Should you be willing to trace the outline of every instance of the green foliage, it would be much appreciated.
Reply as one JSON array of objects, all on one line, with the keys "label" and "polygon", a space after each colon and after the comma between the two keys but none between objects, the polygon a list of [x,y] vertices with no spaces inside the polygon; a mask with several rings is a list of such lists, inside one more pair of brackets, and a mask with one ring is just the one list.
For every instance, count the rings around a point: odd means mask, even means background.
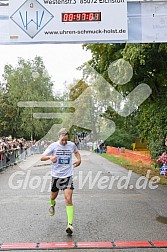
[{"label": "green foliage", "polygon": [[144,138],[144,137],[148,139],[148,146],[152,156],[155,159],[166,150],[165,143],[165,139],[167,132],[167,106],[161,101],[157,102],[152,104],[151,103],[149,107],[143,107],[143,113],[141,114],[141,118],[140,123],[138,127],[142,137]]},{"label": "green foliage", "polygon": [[4,68],[4,79],[5,85],[0,84],[0,97],[1,101],[0,106],[1,113],[0,120],[0,135],[7,135],[12,134],[13,137],[21,137],[23,136],[28,139],[31,137],[38,139],[45,135],[51,127],[53,123],[52,119],[49,122],[45,119],[41,120],[33,118],[33,112],[49,112],[48,108],[26,108],[18,107],[18,102],[23,101],[53,101],[54,99],[52,89],[53,84],[44,66],[42,58],[36,56],[34,60],[25,60],[19,57],[18,64],[15,68],[10,65],[6,65]]},{"label": "green foliage", "polygon": [[[126,118],[122,118],[116,114],[114,110],[108,107],[106,111],[106,116],[114,121],[118,130],[106,141],[111,145],[116,146],[120,145],[125,146],[131,146],[133,137],[137,136],[148,139],[148,147],[151,153],[152,157],[156,159],[165,149],[164,139],[167,134],[167,108],[166,104],[167,98],[167,43],[157,43],[155,44],[104,44],[84,45],[85,50],[91,50],[92,58],[88,63],[96,70],[115,88],[124,95],[128,94],[141,83],[146,83],[152,88],[152,95],[132,114]],[[115,85],[110,79],[108,75],[108,69],[110,64],[114,61],[119,59],[123,58],[129,62],[133,68],[133,76],[129,82],[124,85]],[[88,72],[85,66],[85,74]]]},{"label": "green foliage", "polygon": [[105,144],[110,146],[117,147],[124,147],[128,149],[132,149],[132,144],[135,140],[135,136],[131,135],[127,132],[126,133],[123,129],[119,130],[121,129],[116,129],[116,130],[105,142]]},{"label": "green foliage", "polygon": [[79,80],[74,86],[70,88],[69,96],[69,100],[72,101],[76,100],[86,89],[88,86],[83,80]]},{"label": "green foliage", "polygon": [[152,95],[144,103],[140,108],[140,112],[139,119],[140,117],[140,122],[138,126],[139,132],[141,137],[146,138],[148,142],[148,147],[150,151],[153,158],[156,159],[161,153],[165,151],[165,146],[164,142],[167,131],[167,109],[166,105],[167,95],[167,71],[166,73],[167,65],[167,45],[164,43],[160,44],[152,44],[128,45],[127,44],[123,52],[125,59],[129,60],[133,67],[134,71],[133,82],[142,82],[146,83],[150,86],[152,90]]},{"label": "green foliage", "polygon": [[[167,43],[157,43],[155,44],[90,44],[82,46],[87,50],[91,50],[92,58],[88,63],[114,87],[123,95],[125,96],[141,83],[146,83],[152,88],[152,95],[135,111],[129,116],[124,118],[118,115],[113,108],[117,97],[110,97],[110,88],[103,89],[103,83],[96,83],[95,89],[88,89],[87,83],[82,80],[69,90],[69,94],[66,94],[66,100],[74,101],[78,109],[76,116],[76,124],[82,121],[88,125],[95,128],[98,133],[100,130],[100,125],[98,125],[100,111],[105,117],[114,121],[116,126],[116,132],[105,141],[111,146],[131,148],[131,146],[137,136],[147,139],[149,149],[153,158],[155,159],[166,150],[164,141],[167,134],[167,70]],[[18,101],[55,101],[52,91],[53,84],[45,68],[43,61],[39,56],[33,60],[29,61],[19,58],[17,68],[7,64],[4,69],[4,84],[0,83],[0,135],[8,135],[29,138],[33,135],[33,138],[39,139],[47,133],[53,124],[57,122],[56,120],[36,119],[32,116],[34,112],[56,112],[57,108],[18,108]],[[133,66],[133,76],[131,80],[124,85],[117,85],[111,81],[108,75],[108,69],[111,63],[122,58],[126,60]],[[84,76],[90,76],[90,67],[83,66]],[[113,104],[112,108],[108,106],[108,101]],[[85,94],[80,98],[81,93]]]}]

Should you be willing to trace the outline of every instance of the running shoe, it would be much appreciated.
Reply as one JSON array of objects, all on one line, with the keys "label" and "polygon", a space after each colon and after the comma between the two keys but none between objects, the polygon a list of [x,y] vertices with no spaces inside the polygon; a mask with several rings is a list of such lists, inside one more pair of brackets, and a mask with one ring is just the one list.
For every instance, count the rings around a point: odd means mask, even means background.
[{"label": "running shoe", "polygon": [[68,224],[66,230],[67,234],[72,234],[73,232],[73,228],[72,224]]},{"label": "running shoe", "polygon": [[49,211],[50,216],[54,216],[55,212],[55,204],[52,206],[50,206]]}]

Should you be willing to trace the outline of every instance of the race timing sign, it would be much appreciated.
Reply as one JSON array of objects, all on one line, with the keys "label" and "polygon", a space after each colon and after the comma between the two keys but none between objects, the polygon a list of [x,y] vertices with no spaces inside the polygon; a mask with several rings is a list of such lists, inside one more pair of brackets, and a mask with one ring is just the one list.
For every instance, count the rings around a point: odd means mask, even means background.
[{"label": "race timing sign", "polygon": [[126,42],[128,40],[127,9],[127,0],[37,0],[10,0],[9,5],[10,8],[9,23],[10,42],[30,43],[39,42],[55,42],[59,43],[70,42],[79,42],[83,43],[90,42],[105,42],[115,40]]}]

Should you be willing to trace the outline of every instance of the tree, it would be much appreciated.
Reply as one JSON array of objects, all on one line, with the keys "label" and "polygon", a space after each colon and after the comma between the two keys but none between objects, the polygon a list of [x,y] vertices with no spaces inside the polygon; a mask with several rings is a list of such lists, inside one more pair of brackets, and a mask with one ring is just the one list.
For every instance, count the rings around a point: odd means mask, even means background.
[{"label": "tree", "polygon": [[[45,108],[35,108],[19,107],[17,102],[24,101],[53,101],[54,97],[52,92],[52,88],[53,84],[45,68],[42,58],[36,56],[34,60],[25,60],[21,58],[18,60],[18,64],[15,68],[10,65],[6,65],[4,68],[4,73],[3,77],[6,84],[3,88],[3,98],[1,98],[3,102],[1,105],[3,112],[0,122],[2,127],[2,131],[1,134],[8,132],[14,136],[18,137],[23,136],[30,139],[30,137],[36,138],[40,138],[48,131],[51,126],[53,122],[46,120],[39,120],[34,118],[33,115],[34,112],[47,112],[51,109]],[[2,90],[2,84],[1,87]]]},{"label": "tree", "polygon": [[141,105],[139,117],[140,117],[140,122],[138,126],[141,138],[146,138],[148,142],[148,147],[150,151],[153,158],[155,159],[165,150],[165,146],[164,141],[166,136],[167,128],[167,111],[166,107],[167,93],[166,89],[167,87],[167,71],[166,73],[167,65],[167,45],[163,43],[157,43],[155,44],[126,45],[126,46],[123,52],[125,59],[129,60],[132,65],[134,70],[133,81],[135,83],[143,82],[148,84],[152,88],[152,93],[150,97]]},{"label": "tree", "polygon": [[[112,106],[107,108],[106,115],[114,119],[120,130],[130,134],[133,132],[133,134],[147,139],[150,152],[153,158],[155,158],[165,149],[164,142],[166,131],[166,120],[167,116],[166,105],[167,94],[166,90],[167,82],[167,44],[163,43],[158,44],[104,44],[84,45],[85,50],[91,50],[92,54],[92,58],[88,63],[114,87],[118,91],[123,95],[126,96],[142,83],[146,83],[152,89],[152,93],[149,98],[132,113],[128,117],[122,118],[114,113],[113,107],[116,111],[115,103],[114,99],[118,100],[116,96],[108,96],[108,100],[111,102]],[[118,85],[109,78],[108,70],[111,63],[122,58],[129,62],[133,68],[133,77],[124,85]],[[85,63],[84,68],[85,74],[90,75]],[[121,73],[122,73],[121,64],[117,64]],[[100,97],[103,97],[104,93],[103,91]]]}]

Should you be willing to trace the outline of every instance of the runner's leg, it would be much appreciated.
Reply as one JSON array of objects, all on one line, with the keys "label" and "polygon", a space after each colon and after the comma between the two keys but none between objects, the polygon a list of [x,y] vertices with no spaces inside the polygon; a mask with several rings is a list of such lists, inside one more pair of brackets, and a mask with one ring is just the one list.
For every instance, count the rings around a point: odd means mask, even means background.
[{"label": "runner's leg", "polygon": [[55,213],[55,199],[57,198],[59,191],[59,189],[57,187],[57,179],[52,178],[51,192],[50,195],[50,206],[49,210],[50,216],[53,216]]},{"label": "runner's leg", "polygon": [[66,203],[66,211],[67,215],[68,223],[66,230],[67,233],[72,234],[73,230],[72,223],[73,225],[74,211],[74,207],[72,202],[72,198],[73,190],[71,189],[65,189],[64,191],[64,195]]},{"label": "runner's leg", "polygon": [[50,199],[50,205],[53,206],[55,205],[55,199],[57,198],[59,191],[55,192],[52,192],[51,190]]}]

